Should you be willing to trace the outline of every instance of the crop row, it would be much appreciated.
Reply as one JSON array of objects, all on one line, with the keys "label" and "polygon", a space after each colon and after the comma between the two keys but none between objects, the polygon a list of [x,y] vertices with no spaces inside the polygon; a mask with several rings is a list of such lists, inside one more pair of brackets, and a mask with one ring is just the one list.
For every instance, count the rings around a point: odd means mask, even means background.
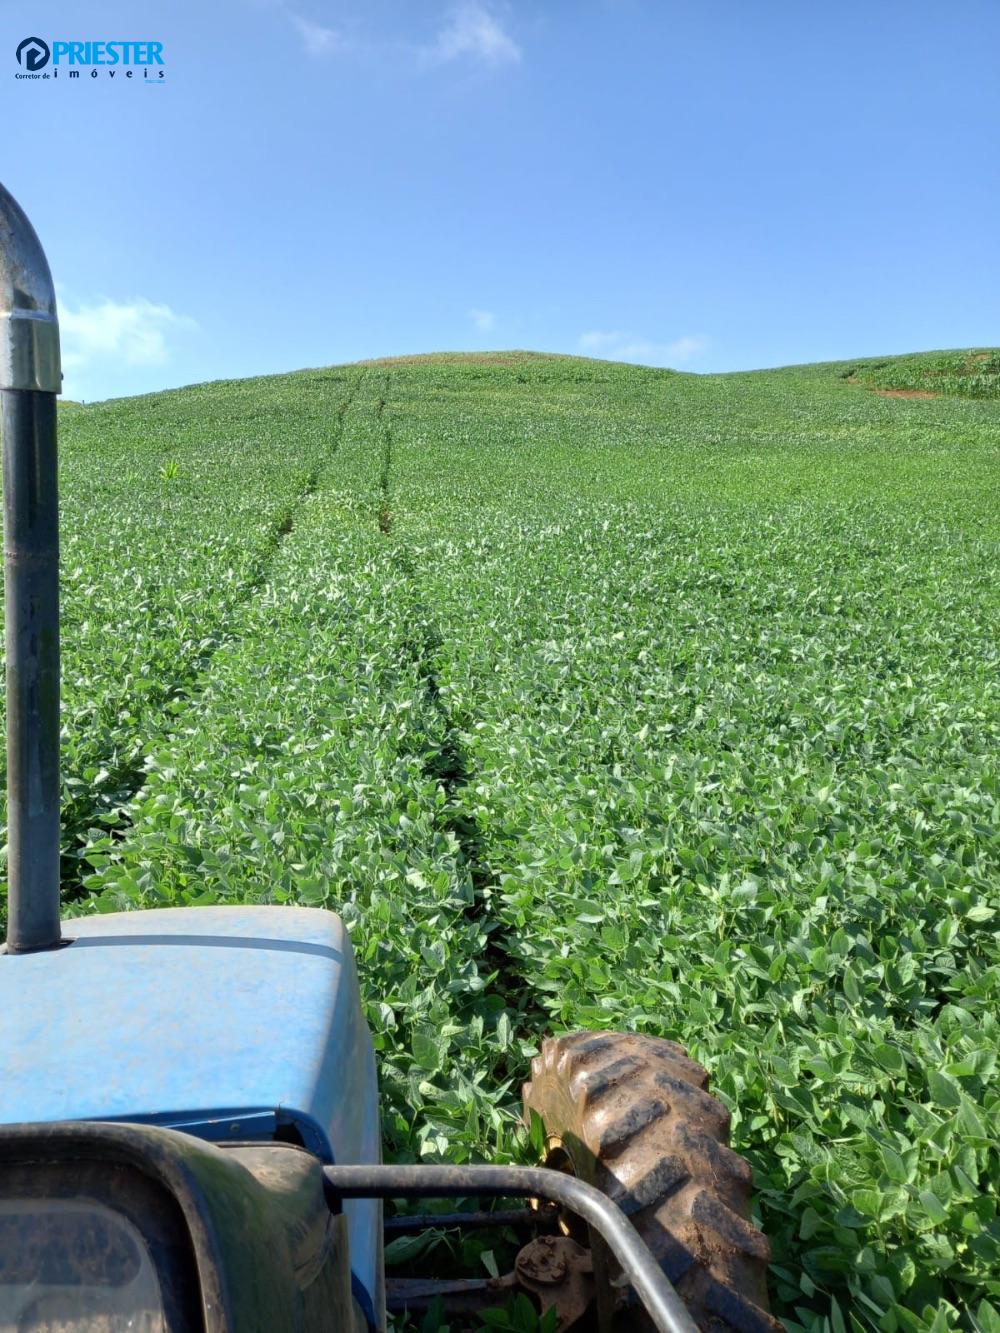
[{"label": "crop row", "polygon": [[62,757],[65,890],[72,895],[79,887],[78,853],[93,826],[112,830],[121,822],[120,807],[142,783],[144,758],[228,634],[234,613],[263,580],[281,534],[336,444],[341,410],[351,393],[352,378],[342,371],[314,384],[309,405],[302,411],[299,384],[292,395],[299,405],[294,442],[283,432],[289,404],[288,380],[277,380],[250,406],[245,386],[224,384],[86,409],[69,406],[60,413],[65,447],[61,464]]},{"label": "crop row", "polygon": [[451,734],[435,690],[438,644],[413,590],[409,561],[380,531],[383,468],[389,446],[382,415],[382,375],[367,376],[347,411],[335,466],[300,507],[260,590],[245,604],[194,695],[174,716],[170,735],[147,755],[145,783],[128,807],[125,839],[95,837],[85,853],[92,872],[84,882],[98,910],[183,903],[282,902],[337,906],[352,933],[379,1062],[386,1147],[400,1157],[439,1152],[459,1143],[463,1153],[494,1151],[506,1132],[495,1106],[508,1097],[509,1086],[492,1078],[513,1028],[502,999],[491,989],[488,938],[474,910],[470,869],[447,810]]}]

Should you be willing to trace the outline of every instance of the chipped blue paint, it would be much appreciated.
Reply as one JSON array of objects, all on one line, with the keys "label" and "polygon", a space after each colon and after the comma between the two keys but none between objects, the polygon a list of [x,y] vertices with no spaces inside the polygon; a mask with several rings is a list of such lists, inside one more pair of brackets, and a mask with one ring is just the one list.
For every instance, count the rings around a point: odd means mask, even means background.
[{"label": "chipped blue paint", "polygon": [[[307,1147],[326,1162],[359,1163],[380,1161],[380,1131],[373,1047],[361,1010],[353,953],[343,922],[332,913],[306,908],[237,906],[167,909],[88,917],[63,922],[65,948],[38,954],[0,956],[0,1124],[60,1120],[121,1120],[167,1125],[212,1141],[245,1141],[270,1137],[278,1125],[295,1126]],[[381,1225],[378,1205],[370,1201],[346,1202],[353,1273],[370,1309],[381,1309]]]}]

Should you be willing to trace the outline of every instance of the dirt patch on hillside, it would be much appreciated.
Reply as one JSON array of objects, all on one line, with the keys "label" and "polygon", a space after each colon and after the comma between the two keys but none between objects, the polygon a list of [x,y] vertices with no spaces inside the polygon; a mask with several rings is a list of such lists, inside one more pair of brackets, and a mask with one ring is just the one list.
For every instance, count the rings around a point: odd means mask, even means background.
[{"label": "dirt patch on hillside", "polygon": [[930,390],[898,388],[881,388],[865,384],[854,375],[845,376],[845,382],[852,385],[866,388],[870,391],[880,396],[909,399],[933,399],[939,396]]}]

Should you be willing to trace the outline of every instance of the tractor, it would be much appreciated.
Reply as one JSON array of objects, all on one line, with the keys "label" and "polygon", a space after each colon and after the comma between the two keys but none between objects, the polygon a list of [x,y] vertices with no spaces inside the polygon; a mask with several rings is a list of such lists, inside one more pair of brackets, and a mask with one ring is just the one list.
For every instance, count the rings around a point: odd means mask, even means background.
[{"label": "tractor", "polygon": [[[750,1222],[750,1168],[727,1145],[729,1114],[706,1090],[707,1072],[667,1039],[587,1031],[543,1041],[523,1094],[526,1116],[539,1116],[546,1146],[542,1165],[382,1164],[376,1067],[348,932],[333,912],[289,906],[203,906],[60,918],[59,609],[56,398],[62,386],[56,301],[45,254],[23,210],[0,186],[0,398],[3,459],[8,816],[8,927],[0,974],[0,1329],[16,1333],[122,1329],[151,1333],[359,1333],[386,1328],[390,1313],[441,1310],[461,1321],[526,1294],[551,1329],[780,1330],[767,1310],[767,1240]],[[509,1226],[524,1239],[510,1274],[481,1279],[384,1278],[384,1237],[432,1224],[461,1228]],[[421,1214],[398,1210],[401,1200],[461,1199],[462,1212]]]}]

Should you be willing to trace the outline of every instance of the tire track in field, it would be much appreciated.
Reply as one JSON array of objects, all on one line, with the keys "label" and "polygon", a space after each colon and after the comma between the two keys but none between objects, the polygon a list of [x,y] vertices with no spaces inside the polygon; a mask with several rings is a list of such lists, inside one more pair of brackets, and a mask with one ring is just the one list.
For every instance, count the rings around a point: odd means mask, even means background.
[{"label": "tire track in field", "polygon": [[[339,450],[344,434],[346,416],[369,372],[365,371],[356,377],[335,409],[330,442],[325,452],[315,461],[296,496],[278,513],[247,577],[237,587],[219,629],[204,640],[201,649],[178,661],[172,681],[158,683],[147,692],[145,707],[150,714],[163,714],[177,704],[192,702],[200,692],[197,687],[220,647],[232,637],[233,622],[264,585],[285,541],[294,529],[296,517],[314,493]],[[94,763],[107,771],[106,787],[116,793],[115,803],[109,807],[94,798],[92,790],[63,810],[61,870],[61,894],[72,901],[87,895],[82,880],[89,871],[83,859],[89,829],[98,824],[106,835],[118,840],[124,839],[132,822],[125,809],[141,790],[146,780],[145,756],[141,754],[121,763],[116,749],[97,756]],[[165,719],[162,729],[155,734],[158,742],[169,738],[173,730],[172,720]]]},{"label": "tire track in field", "polygon": [[391,494],[391,475],[393,456],[393,443],[391,429],[386,413],[386,399],[385,394],[388,390],[388,375],[386,375],[376,408],[377,428],[381,437],[380,444],[380,465],[378,477],[378,523],[380,531],[385,535],[390,534],[392,527]]},{"label": "tire track in field", "polygon": [[[399,540],[389,558],[405,578],[411,599],[412,631],[403,644],[407,660],[415,667],[428,719],[427,732],[432,741],[421,756],[423,773],[441,786],[446,798],[439,824],[454,838],[472,887],[472,900],[465,913],[482,931],[488,941],[482,958],[486,971],[493,976],[492,990],[503,1000],[504,1006],[528,1021],[526,1027],[533,1032],[549,1021],[545,1011],[536,1003],[513,954],[507,949],[504,923],[493,914],[491,899],[495,880],[488,863],[485,843],[477,822],[464,805],[463,794],[475,780],[462,737],[461,727],[451,713],[446,691],[441,686],[442,658],[446,645],[421,584],[420,573],[407,546]],[[387,410],[388,376],[376,408],[380,437],[380,465],[376,483],[376,504],[379,530],[388,541],[392,536],[392,470],[394,453],[390,416]],[[506,1074],[521,1077],[525,1069],[511,1067]]]},{"label": "tire track in field", "polygon": [[[489,864],[484,838],[475,817],[464,804],[464,793],[472,787],[475,778],[462,738],[462,729],[451,714],[446,691],[441,684],[442,658],[446,645],[422,597],[418,572],[405,548],[394,555],[394,563],[407,575],[413,595],[414,629],[406,644],[407,656],[416,669],[428,718],[427,732],[432,741],[421,755],[422,772],[442,788],[446,800],[438,819],[439,826],[453,837],[473,891],[464,913],[481,931],[487,941],[482,956],[482,969],[490,979],[488,988],[502,999],[505,1008],[518,1016],[528,1031],[537,1031],[551,1020],[535,999],[516,958],[507,945],[507,927],[492,911],[492,895],[497,884]],[[517,1056],[503,1070],[504,1077],[522,1077],[526,1073]]]}]

